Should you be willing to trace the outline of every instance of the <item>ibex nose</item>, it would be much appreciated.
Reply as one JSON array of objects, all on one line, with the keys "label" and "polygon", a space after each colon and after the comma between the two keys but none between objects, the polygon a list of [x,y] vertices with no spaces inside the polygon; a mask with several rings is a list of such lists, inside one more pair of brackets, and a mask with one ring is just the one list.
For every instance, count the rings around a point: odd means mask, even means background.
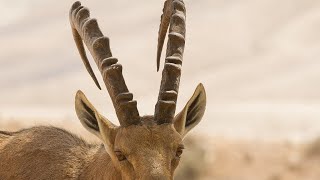
[{"label": "ibex nose", "polygon": [[[167,162],[167,161],[161,153],[152,152],[148,154],[148,155],[141,159],[139,163],[143,163],[138,166],[143,168],[139,171],[136,172],[142,172],[137,174],[137,179],[142,180],[170,180],[174,179],[171,176],[169,162]],[[145,166],[145,164],[148,164],[148,166]]]},{"label": "ibex nose", "polygon": [[164,175],[152,175],[148,176],[145,176],[139,180],[172,180],[172,178],[168,176]]},{"label": "ibex nose", "polygon": [[141,174],[140,178],[137,179],[142,180],[173,180],[173,179],[170,174],[170,173],[166,171],[165,172],[163,171],[161,172],[157,171],[153,171],[151,170],[146,173],[142,174]]}]

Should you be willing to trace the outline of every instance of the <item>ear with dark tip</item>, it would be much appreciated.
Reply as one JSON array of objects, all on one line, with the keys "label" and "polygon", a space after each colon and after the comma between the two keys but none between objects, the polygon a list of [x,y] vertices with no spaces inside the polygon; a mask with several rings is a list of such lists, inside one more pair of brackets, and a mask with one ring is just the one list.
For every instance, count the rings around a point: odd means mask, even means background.
[{"label": "ear with dark tip", "polygon": [[110,147],[113,146],[117,128],[117,126],[112,123],[106,118],[101,115],[88,100],[82,91],[79,90],[76,95],[75,100],[75,107],[76,113],[79,119],[82,124],[87,130],[95,135],[99,138]]},{"label": "ear with dark tip", "polygon": [[179,114],[175,116],[174,121],[174,126],[177,131],[183,136],[184,136],[194,127],[200,122],[204,114],[206,107],[206,93],[203,85],[200,83],[197,87],[193,95]]}]

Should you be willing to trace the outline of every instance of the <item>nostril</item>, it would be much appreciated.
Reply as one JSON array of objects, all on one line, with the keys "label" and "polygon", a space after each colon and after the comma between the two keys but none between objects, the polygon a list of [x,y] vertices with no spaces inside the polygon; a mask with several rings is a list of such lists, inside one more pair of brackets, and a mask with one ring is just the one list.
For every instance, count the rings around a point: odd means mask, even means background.
[{"label": "nostril", "polygon": [[149,173],[146,173],[141,176],[142,177],[137,179],[142,180],[171,180],[173,179],[170,174],[171,173],[163,172],[158,172],[156,173],[149,171]]},{"label": "nostril", "polygon": [[151,176],[146,176],[140,179],[141,180],[171,180],[173,179],[169,176],[163,175],[149,175]]},{"label": "nostril", "polygon": [[158,178],[154,178],[154,180],[170,180],[170,178],[164,177],[156,177]]}]

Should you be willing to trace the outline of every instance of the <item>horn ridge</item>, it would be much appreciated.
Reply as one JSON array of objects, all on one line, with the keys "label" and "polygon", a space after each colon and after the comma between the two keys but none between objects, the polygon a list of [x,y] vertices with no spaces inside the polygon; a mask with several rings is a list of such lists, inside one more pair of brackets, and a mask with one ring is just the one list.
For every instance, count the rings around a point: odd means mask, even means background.
[{"label": "horn ridge", "polygon": [[162,77],[158,99],[155,108],[155,120],[159,124],[168,123],[172,123],[175,113],[180,81],[181,73],[181,69],[183,60],[183,56],[185,44],[186,24],[186,9],[183,0],[175,0],[172,2],[173,12],[170,18],[170,25],[169,30],[167,47],[166,54],[166,58],[164,68],[162,72]]},{"label": "horn ridge", "polygon": [[78,48],[81,57],[87,69],[91,76],[94,80],[96,79],[93,73],[90,73],[92,70],[89,63],[83,45],[83,41],[87,47],[97,65],[112,101],[118,118],[121,126],[127,126],[141,123],[139,113],[137,107],[137,102],[133,98],[133,94],[129,92],[124,79],[122,72],[122,65],[118,63],[117,59],[113,57],[111,52],[109,38],[104,36],[99,27],[97,20],[93,18],[90,18],[90,13],[88,9],[82,6],[80,2],[75,2],[72,6],[70,12],[70,22],[74,36],[75,42]]}]

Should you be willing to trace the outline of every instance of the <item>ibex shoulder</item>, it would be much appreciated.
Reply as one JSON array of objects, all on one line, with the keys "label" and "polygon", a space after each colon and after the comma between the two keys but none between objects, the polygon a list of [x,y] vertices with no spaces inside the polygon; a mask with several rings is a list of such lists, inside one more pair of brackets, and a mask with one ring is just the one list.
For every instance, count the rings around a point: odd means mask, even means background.
[{"label": "ibex shoulder", "polygon": [[[0,168],[0,177],[6,177],[3,179],[45,179],[52,176],[55,179],[76,179],[81,173],[94,159],[95,154],[101,149],[101,145],[93,144],[89,144],[79,137],[65,130],[59,128],[47,126],[38,126],[14,132],[4,133],[0,137],[0,141],[2,136],[9,136],[0,146],[1,147],[0,156],[0,162],[7,162],[7,166]],[[30,168],[39,173],[31,173]]]}]

